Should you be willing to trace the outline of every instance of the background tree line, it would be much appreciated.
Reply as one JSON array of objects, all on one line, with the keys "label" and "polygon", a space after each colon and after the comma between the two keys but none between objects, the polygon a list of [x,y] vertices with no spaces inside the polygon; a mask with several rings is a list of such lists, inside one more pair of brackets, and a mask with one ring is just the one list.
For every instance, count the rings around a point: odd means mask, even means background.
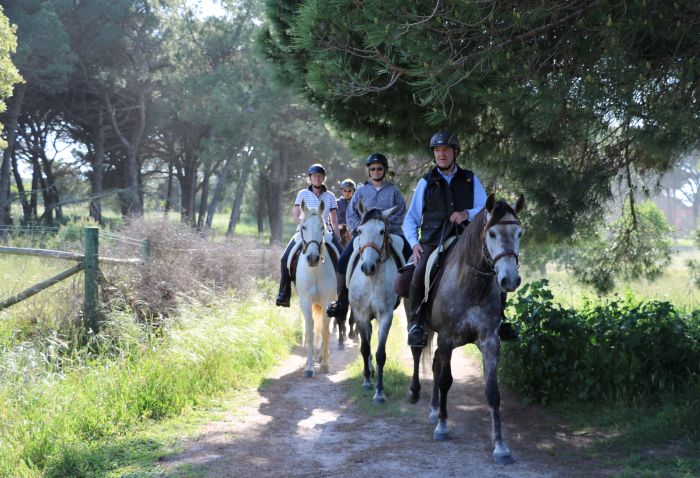
[{"label": "background tree line", "polygon": [[[273,240],[282,241],[283,212],[292,190],[299,187],[307,167],[315,161],[330,165],[348,161],[349,152],[331,137],[312,108],[285,86],[275,82],[263,58],[255,53],[255,34],[262,20],[258,3],[252,0],[225,1],[226,16],[201,18],[182,0],[156,2],[145,0],[15,0],[0,2],[10,24],[5,21],[7,42],[13,41],[9,25],[14,25],[18,45],[12,59],[23,79],[4,77],[6,101],[8,107],[1,120],[5,124],[0,201],[0,225],[61,222],[64,205],[83,198],[93,218],[102,223],[104,202],[118,207],[122,215],[142,215],[148,204],[157,204],[166,211],[178,209],[182,221],[202,230],[211,227],[213,215],[224,206],[231,211],[227,232],[233,235],[245,201],[257,215],[260,229],[268,221]],[[12,217],[11,203],[20,201],[22,217]],[[5,62],[12,53],[11,43],[2,43]],[[336,182],[347,168],[340,167]],[[67,147],[73,154],[58,154]],[[21,176],[31,174],[30,184]]]}]

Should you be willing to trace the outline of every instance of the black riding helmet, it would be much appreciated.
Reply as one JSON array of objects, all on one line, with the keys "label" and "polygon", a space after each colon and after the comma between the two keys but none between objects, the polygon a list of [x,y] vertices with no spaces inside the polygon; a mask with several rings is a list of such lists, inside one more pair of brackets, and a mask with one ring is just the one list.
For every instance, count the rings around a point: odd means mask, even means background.
[{"label": "black riding helmet", "polygon": [[430,146],[431,152],[435,147],[442,146],[448,146],[453,148],[455,160],[458,156],[460,151],[460,144],[456,134],[446,131],[442,131],[434,134],[431,138],[429,148]]},{"label": "black riding helmet", "polygon": [[325,178],[326,174],[326,171],[322,165],[317,163],[309,167],[307,174],[309,176],[313,174],[319,173],[323,175]]},{"label": "black riding helmet", "polygon": [[389,166],[388,160],[384,154],[378,153],[371,153],[367,158],[366,162],[366,166],[370,167],[369,166],[374,163],[380,163],[384,167],[385,171],[388,170]]},{"label": "black riding helmet", "polygon": [[356,184],[353,180],[348,178],[341,182],[340,185],[341,190],[344,189],[352,189],[352,191],[356,191]]}]

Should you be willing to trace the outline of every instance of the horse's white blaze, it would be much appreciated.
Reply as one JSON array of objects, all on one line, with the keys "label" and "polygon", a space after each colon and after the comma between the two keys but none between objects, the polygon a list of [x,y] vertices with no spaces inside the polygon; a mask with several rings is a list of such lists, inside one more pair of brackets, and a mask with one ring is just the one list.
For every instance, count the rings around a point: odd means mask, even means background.
[{"label": "horse's white blaze", "polygon": [[325,245],[319,246],[323,244],[325,228],[321,214],[324,206],[322,201],[319,210],[308,208],[302,201],[302,209],[304,213],[304,219],[300,227],[301,236],[304,243],[302,247],[302,257],[298,262],[296,276],[296,287],[305,321],[305,343],[307,351],[307,358],[305,372],[307,376],[313,375],[314,365],[314,349],[320,338],[320,371],[329,371],[329,361],[330,319],[325,312],[327,305],[336,298],[336,284],[334,267]]}]

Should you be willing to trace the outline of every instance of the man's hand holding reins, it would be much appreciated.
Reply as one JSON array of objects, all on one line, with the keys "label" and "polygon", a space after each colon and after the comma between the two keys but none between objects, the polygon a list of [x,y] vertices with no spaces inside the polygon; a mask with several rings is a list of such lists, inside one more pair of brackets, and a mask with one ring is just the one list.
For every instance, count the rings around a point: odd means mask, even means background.
[{"label": "man's hand holding reins", "polygon": [[413,252],[410,261],[416,263],[420,260],[423,249],[420,245],[421,244],[418,244],[413,247]]},{"label": "man's hand holding reins", "polygon": [[461,224],[469,219],[469,215],[468,211],[455,211],[449,218],[450,222],[457,224]]}]

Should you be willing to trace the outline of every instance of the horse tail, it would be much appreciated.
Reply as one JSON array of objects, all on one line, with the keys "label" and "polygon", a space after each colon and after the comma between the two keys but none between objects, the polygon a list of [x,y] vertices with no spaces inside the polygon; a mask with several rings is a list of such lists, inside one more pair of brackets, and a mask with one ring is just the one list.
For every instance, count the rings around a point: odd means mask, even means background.
[{"label": "horse tail", "polygon": [[435,333],[431,330],[427,330],[427,336],[426,345],[423,350],[421,357],[421,365],[424,370],[430,371],[432,370],[433,350],[433,344]]},{"label": "horse tail", "polygon": [[325,309],[321,305],[314,303],[312,306],[312,316],[314,324],[314,336],[321,338],[324,324],[325,314]]}]

